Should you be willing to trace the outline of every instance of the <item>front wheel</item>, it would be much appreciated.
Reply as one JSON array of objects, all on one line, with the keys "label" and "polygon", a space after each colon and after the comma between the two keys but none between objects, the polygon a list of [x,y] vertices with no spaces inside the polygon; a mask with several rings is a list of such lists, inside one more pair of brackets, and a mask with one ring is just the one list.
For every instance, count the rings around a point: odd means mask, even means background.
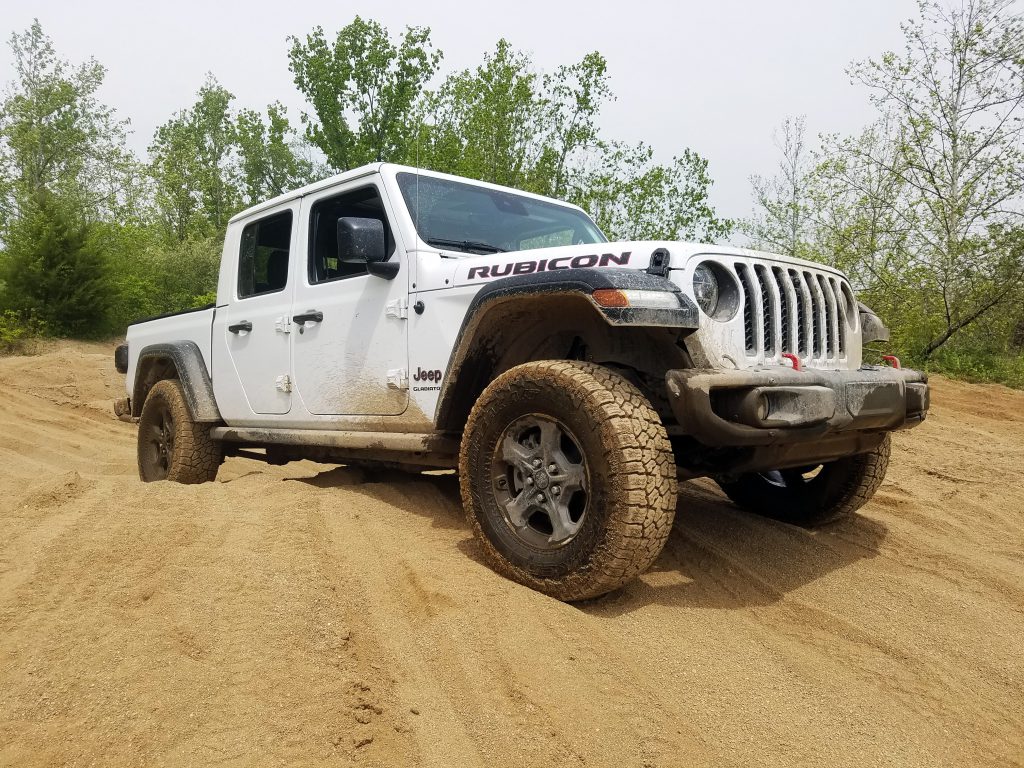
[{"label": "front wheel", "polygon": [[890,458],[890,437],[887,433],[876,449],[819,465],[759,473],[744,474],[732,482],[718,481],[719,485],[729,498],[739,506],[751,512],[803,527],[815,527],[829,523],[852,514],[871,499],[884,479]]},{"label": "front wheel", "polygon": [[139,422],[137,454],[140,478],[146,482],[167,480],[188,484],[208,482],[215,479],[222,456],[222,444],[210,438],[210,424],[194,423],[188,410],[180,382],[176,380],[163,380],[156,383],[149,392],[144,403]]},{"label": "front wheel", "polygon": [[640,391],[619,375],[597,365],[565,360],[526,363],[503,373],[488,386],[474,406],[463,435],[459,465],[462,496],[466,511],[489,564],[497,571],[518,582],[559,599],[570,601],[592,598],[618,588],[649,568],[661,551],[673,525],[677,492],[676,469],[667,435],[656,412]]}]

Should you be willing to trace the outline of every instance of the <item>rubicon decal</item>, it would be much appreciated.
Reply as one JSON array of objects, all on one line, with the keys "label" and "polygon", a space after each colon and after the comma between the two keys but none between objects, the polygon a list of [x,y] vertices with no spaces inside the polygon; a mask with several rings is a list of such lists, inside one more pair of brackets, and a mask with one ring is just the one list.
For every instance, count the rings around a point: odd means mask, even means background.
[{"label": "rubicon decal", "polygon": [[632,252],[624,252],[618,255],[609,253],[603,254],[591,254],[572,257],[568,256],[537,260],[530,260],[492,265],[474,266],[469,269],[468,280],[501,277],[564,269],[616,266],[628,265]]}]

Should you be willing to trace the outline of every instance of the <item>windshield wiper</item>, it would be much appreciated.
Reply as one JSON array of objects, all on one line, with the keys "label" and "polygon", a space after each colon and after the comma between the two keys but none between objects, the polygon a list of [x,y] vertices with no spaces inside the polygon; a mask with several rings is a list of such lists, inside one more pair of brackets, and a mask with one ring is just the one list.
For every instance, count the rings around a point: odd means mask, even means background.
[{"label": "windshield wiper", "polygon": [[487,243],[479,241],[446,239],[440,238],[429,238],[425,240],[428,244],[443,247],[448,247],[457,248],[464,251],[480,251],[484,253],[501,253],[506,252],[506,249]]}]

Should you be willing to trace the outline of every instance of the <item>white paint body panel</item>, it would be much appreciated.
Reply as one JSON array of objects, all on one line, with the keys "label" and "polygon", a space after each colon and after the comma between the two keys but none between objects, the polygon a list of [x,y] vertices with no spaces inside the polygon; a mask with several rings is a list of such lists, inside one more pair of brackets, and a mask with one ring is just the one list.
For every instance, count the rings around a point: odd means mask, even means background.
[{"label": "white paint body panel", "polygon": [[[486,255],[445,252],[420,240],[397,183],[396,174],[416,169],[379,163],[326,179],[242,212],[229,222],[218,289],[218,309],[143,323],[129,328],[129,382],[133,381],[137,354],[144,344],[188,339],[197,342],[212,376],[218,405],[226,423],[231,426],[355,430],[382,432],[430,432],[446,369],[468,308],[482,286],[505,276],[581,268],[647,269],[652,252],[661,247],[670,253],[670,277],[691,299],[693,268],[711,258],[733,271],[736,264],[783,265],[845,281],[843,274],[823,265],[749,250],[692,243],[646,241],[591,244]],[[401,271],[393,281],[367,275],[310,286],[307,267],[309,206],[317,199],[372,182],[378,185],[393,232]],[[247,223],[288,208],[295,211],[288,288],[260,305],[236,298],[235,289],[240,232]],[[748,354],[745,348],[743,311],[722,323],[701,314],[701,327],[685,340],[698,367],[759,368],[790,364],[778,355]],[[805,367],[844,370],[860,367],[860,329],[855,319],[847,337],[849,354],[833,360],[805,360]],[[285,335],[274,331],[273,320],[312,309],[324,311],[324,323]],[[225,330],[232,321],[246,318],[255,324],[249,338],[239,339]],[[278,376],[289,374],[296,392],[268,394]],[[388,386],[388,376],[404,369],[408,379],[408,391]],[[388,303],[407,300],[407,319],[387,315]],[[417,301],[425,306],[422,315],[413,311]],[[483,183],[490,188],[538,197]],[[441,370],[441,382],[427,374]],[[422,174],[465,181],[442,174]]]},{"label": "white paint body panel", "polygon": [[213,355],[211,349],[211,329],[215,315],[215,309],[204,309],[155,319],[133,324],[128,327],[126,338],[130,351],[128,368],[125,378],[126,393],[130,398],[133,394],[133,389],[139,358],[139,352],[150,345],[171,343],[179,341],[191,341],[198,346],[208,370],[213,371]]},{"label": "white paint body panel", "polygon": [[[288,279],[285,289],[278,292],[239,299],[237,289],[237,276],[241,233],[244,225],[229,226],[222,261],[218,310],[212,333],[214,356],[221,364],[213,380],[215,396],[222,416],[228,423],[256,415],[285,415],[291,411],[293,398],[291,393],[277,386],[278,378],[291,374],[291,355],[289,335],[281,332],[281,326],[290,322],[295,282],[294,269],[299,241],[299,201],[291,201],[265,210],[263,215],[275,215],[287,211],[292,212],[292,225]],[[231,325],[248,320],[253,326],[251,331],[235,333],[228,330]]]},{"label": "white paint body panel", "polygon": [[[390,280],[370,275],[361,275],[318,284],[310,284],[305,248],[300,248],[303,257],[294,274],[295,285],[294,312],[322,311],[325,317],[321,323],[308,323],[301,329],[296,325],[291,335],[295,386],[303,412],[316,417],[333,415],[370,416],[396,416],[404,413],[408,404],[408,390],[387,384],[388,371],[407,368],[407,319],[388,315],[387,307],[390,302],[408,301],[409,279],[404,243],[400,232],[395,231],[395,252],[390,259],[402,265],[398,275]],[[305,233],[310,231],[310,210],[318,200],[366,186],[369,180],[361,178],[308,195],[303,199],[299,230]],[[383,189],[379,189],[389,221],[397,219]]]}]

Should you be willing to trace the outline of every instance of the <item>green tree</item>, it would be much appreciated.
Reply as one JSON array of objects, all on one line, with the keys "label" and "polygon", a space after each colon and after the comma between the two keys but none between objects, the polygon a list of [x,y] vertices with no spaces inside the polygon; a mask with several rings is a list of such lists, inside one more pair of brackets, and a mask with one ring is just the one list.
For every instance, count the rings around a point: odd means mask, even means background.
[{"label": "green tree", "polygon": [[292,37],[289,61],[296,85],[312,106],[314,115],[303,114],[307,139],[323,152],[332,169],[344,170],[375,161],[409,162],[415,155],[417,105],[427,83],[437,70],[442,55],[432,50],[429,28],[408,27],[399,41],[393,41],[387,30],[378,23],[358,17],[340,30],[333,42],[329,42],[322,27],[317,27],[303,40]]},{"label": "green tree", "polygon": [[613,239],[657,239],[713,242],[727,238],[734,224],[729,220],[719,218],[709,200],[711,180],[706,159],[688,149],[667,164],[656,164],[652,148],[645,144],[631,145],[612,144],[605,147],[595,167],[578,177],[585,182],[569,193],[568,198],[592,214],[601,228]]},{"label": "green tree", "polygon": [[895,128],[886,120],[880,120],[853,137],[823,136],[821,150],[814,154],[814,167],[806,178],[808,186],[804,192],[812,232],[804,248],[810,257],[842,269],[848,275],[860,298],[886,319],[892,333],[892,344],[900,354],[912,354],[922,346],[921,301],[930,289],[926,275],[916,263],[911,250],[910,233],[902,205],[906,195],[906,186],[898,175],[889,170],[899,162]]},{"label": "green tree", "polygon": [[429,146],[423,150],[423,164],[438,170],[494,183],[523,188],[547,185],[537,180],[534,170],[544,118],[544,103],[529,57],[512,49],[508,42],[501,39],[493,54],[486,54],[483,64],[474,69],[451,74],[429,99],[427,108],[432,118]]},{"label": "green tree", "polygon": [[74,206],[44,190],[30,207],[24,209],[7,234],[5,263],[2,272],[5,285],[4,306],[19,312],[23,318],[33,318],[43,322],[48,331],[60,336],[87,337],[99,336],[109,331],[108,310],[113,293],[108,267],[107,243],[96,225],[75,214]]},{"label": "green tree", "polygon": [[313,179],[315,169],[313,163],[297,154],[294,148],[296,139],[294,130],[288,121],[285,108],[276,101],[267,107],[266,119],[257,111],[246,109],[240,110],[235,120],[234,139],[237,149],[241,188],[247,204],[251,205],[308,183]]},{"label": "green tree", "polygon": [[223,236],[193,237],[181,242],[168,240],[160,228],[145,224],[122,226],[104,223],[99,225],[102,239],[109,244],[108,266],[113,290],[108,315],[111,329],[121,330],[128,324],[141,318],[208,304],[216,290],[223,240]]},{"label": "green tree", "polygon": [[193,106],[177,113],[157,130],[150,148],[151,173],[155,183],[155,202],[168,235],[181,242],[191,236],[204,237],[222,232],[231,216],[241,208],[242,196],[238,186],[235,153],[235,128],[230,106],[234,96],[209,74]]},{"label": "green tree", "polygon": [[954,9],[922,1],[918,19],[903,26],[905,45],[903,54],[890,52],[852,67],[853,78],[867,87],[879,112],[896,128],[896,151],[862,159],[877,164],[877,172],[897,178],[902,189],[895,203],[905,232],[908,267],[919,275],[923,289],[919,305],[924,333],[920,353],[926,360],[954,336],[1015,295],[1024,274],[1024,266],[1016,249],[1007,247],[1009,233],[1020,227],[1024,188],[1024,22],[1008,0],[969,0]]},{"label": "green tree", "polygon": [[534,174],[545,181],[541,190],[550,196],[560,198],[566,195],[573,183],[580,184],[572,177],[578,171],[588,152],[601,150],[602,143],[598,128],[600,111],[605,103],[614,98],[610,87],[606,60],[599,52],[591,52],[576,64],[560,66],[552,75],[543,76],[544,96],[543,145]]},{"label": "green tree", "polygon": [[61,335],[94,336],[109,331],[109,306],[114,292],[111,263],[119,244],[116,228],[106,222],[131,219],[140,208],[139,165],[124,147],[125,123],[96,97],[106,70],[93,59],[75,67],[58,56],[37,20],[26,31],[10,38],[16,76],[0,106],[0,244],[0,305],[30,324],[41,323],[50,332]]},{"label": "green tree", "polygon": [[430,98],[424,111],[432,116],[432,123],[424,127],[422,164],[434,169],[571,200],[593,214],[602,228],[614,237],[717,240],[728,236],[732,222],[719,219],[709,201],[711,181],[706,160],[688,148],[667,164],[656,164],[652,148],[643,144],[632,146],[602,139],[598,131],[600,108],[612,98],[605,59],[598,53],[591,53],[575,64],[559,67],[552,75],[538,76],[529,57],[514,50],[502,39],[479,67],[452,74]]},{"label": "green tree", "polygon": [[96,95],[106,71],[94,58],[76,67],[59,58],[37,19],[26,32],[12,35],[9,41],[14,60],[15,78],[0,106],[0,232],[24,215],[26,210],[38,205],[46,192],[92,217],[120,214],[132,201],[132,190],[136,189],[136,163],[124,147],[125,122],[117,119],[112,109],[100,103]]},{"label": "green tree", "polygon": [[805,118],[786,118],[773,138],[781,154],[776,175],[769,177],[755,175],[750,178],[755,207],[754,217],[740,224],[740,229],[750,240],[754,247],[797,257],[809,257],[811,207],[809,197],[812,184],[813,161],[806,145]]}]

